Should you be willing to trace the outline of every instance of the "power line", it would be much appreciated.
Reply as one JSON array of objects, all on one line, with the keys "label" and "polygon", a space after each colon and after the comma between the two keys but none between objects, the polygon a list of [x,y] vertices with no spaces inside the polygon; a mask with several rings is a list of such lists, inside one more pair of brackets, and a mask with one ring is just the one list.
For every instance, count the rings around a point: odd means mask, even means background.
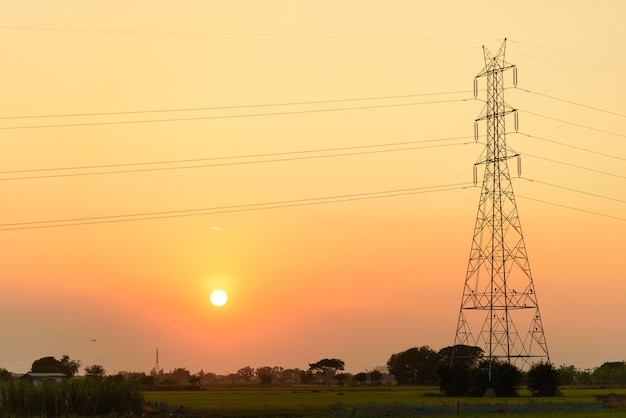
[{"label": "power line", "polygon": [[619,178],[626,179],[626,176],[621,175],[613,173],[606,172],[574,164],[564,162],[535,155],[526,153],[524,155],[535,158],[551,162],[568,166],[597,173],[614,177]]},{"label": "power line", "polygon": [[280,102],[274,103],[243,105],[221,106],[186,108],[161,109],[126,111],[99,112],[87,113],[50,114],[38,115],[8,116],[0,116],[0,120],[48,118],[80,117],[93,116],[106,116],[119,115],[142,114],[178,112],[205,111],[214,110],[226,110],[250,108],[290,106],[320,104],[361,101],[385,100],[432,96],[472,93],[468,90],[462,91],[441,92],[386,96],[367,97],[344,99],[336,99],[313,101]]},{"label": "power line", "polygon": [[238,205],[180,210],[142,213],[81,218],[73,218],[54,220],[0,224],[0,231],[49,228],[123,222],[207,215],[283,208],[324,204],[383,198],[407,195],[474,188],[473,183],[458,183],[452,184],[383,191],[312,198]]},{"label": "power line", "polygon": [[[385,36],[387,37],[373,36],[321,35],[282,35],[262,33],[207,32],[184,31],[152,31],[75,28],[43,27],[9,26],[0,26],[0,30],[40,31],[80,33],[113,34],[118,35],[169,36],[203,38],[228,39],[251,40],[284,41],[327,42],[331,41],[336,42],[338,40],[345,43],[363,43],[363,41],[377,41],[382,42],[397,41],[459,42],[460,41],[484,42],[485,38],[449,38],[435,37]],[[481,47],[475,45],[469,46],[465,46],[453,45],[453,47],[477,49]],[[421,46],[433,46],[431,45],[418,45]]]},{"label": "power line", "polygon": [[624,161],[626,161],[626,158],[618,156],[600,152],[585,148],[580,147],[549,139],[521,132],[512,132],[512,134],[519,134],[528,137],[533,138],[552,143],[571,148],[576,149],[587,152],[592,153],[606,157],[612,158]]},{"label": "power line", "polygon": [[[66,177],[128,173],[173,170],[253,164],[278,162],[313,159],[349,156],[402,151],[474,144],[476,142],[469,142],[398,148],[366,151],[350,152],[335,154],[316,155],[299,157],[266,159],[262,160],[229,162],[210,164],[180,166],[170,167],[142,168],[123,170],[88,172],[82,173],[49,174],[30,176],[0,178],[0,181]],[[202,161],[249,158],[307,153],[311,153],[386,146],[392,146],[391,145],[375,145],[355,147],[349,147],[321,150],[302,151],[252,155],[248,156],[224,157],[219,157],[202,159],[136,163],[132,164],[119,164],[79,167],[72,167],[41,169],[19,170],[0,172],[0,174],[12,174],[34,172],[66,170],[111,168],[125,166],[147,165],[181,163],[186,163]],[[430,142],[466,138],[471,137],[459,137],[435,140],[419,141],[408,142],[407,144],[423,142]]]},{"label": "power line", "polygon": [[554,206],[568,209],[600,216],[614,219],[622,221],[626,221],[626,218],[619,217],[615,216],[587,210],[565,205],[547,201],[519,195],[516,195],[516,197],[521,197],[521,198],[538,202]]},{"label": "power line", "polygon": [[541,93],[522,88],[516,86],[512,89],[520,90],[529,93],[548,98],[566,103],[571,104],[604,113],[609,114],[620,117],[626,118],[626,114],[622,114],[591,106],[577,102],[572,101]]},{"label": "power line", "polygon": [[530,182],[535,183],[546,185],[552,187],[570,191],[591,196],[599,198],[613,201],[621,203],[626,203],[626,200],[623,200],[597,194],[583,191],[576,189],[571,188],[550,183],[540,181],[524,177],[517,177]]},{"label": "power line", "polygon": [[542,49],[559,52],[561,53],[579,56],[584,58],[588,58],[615,63],[622,64],[626,64],[626,62],[609,58],[592,56],[587,54],[583,54],[578,52],[564,50],[556,48],[543,46],[540,45],[523,42],[512,40],[510,42],[528,46],[535,48]]},{"label": "power line", "polygon": [[528,111],[527,110],[517,109],[517,110],[528,114],[547,119],[552,120],[571,125],[603,133],[610,135],[626,138],[626,135],[617,133],[596,128],[585,125],[572,122],[544,115]]},{"label": "power line", "polygon": [[29,129],[38,128],[54,128],[69,127],[92,126],[115,125],[150,123],[173,122],[204,120],[255,117],[285,115],[328,112],[361,110],[381,108],[386,108],[421,105],[460,102],[475,100],[472,98],[460,99],[421,102],[417,102],[393,104],[364,106],[337,108],[276,112],[248,114],[230,115],[212,116],[160,119],[121,121],[99,122],[76,123],[68,124],[34,125],[17,126],[7,127],[0,127],[0,130]]}]

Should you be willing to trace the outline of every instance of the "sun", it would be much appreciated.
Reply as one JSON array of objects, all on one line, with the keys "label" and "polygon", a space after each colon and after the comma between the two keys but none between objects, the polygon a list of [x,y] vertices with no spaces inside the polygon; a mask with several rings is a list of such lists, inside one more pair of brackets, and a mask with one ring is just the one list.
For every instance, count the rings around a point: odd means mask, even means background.
[{"label": "sun", "polygon": [[224,305],[227,301],[228,297],[226,293],[222,290],[217,289],[213,291],[210,296],[210,300],[213,305],[219,307]]}]

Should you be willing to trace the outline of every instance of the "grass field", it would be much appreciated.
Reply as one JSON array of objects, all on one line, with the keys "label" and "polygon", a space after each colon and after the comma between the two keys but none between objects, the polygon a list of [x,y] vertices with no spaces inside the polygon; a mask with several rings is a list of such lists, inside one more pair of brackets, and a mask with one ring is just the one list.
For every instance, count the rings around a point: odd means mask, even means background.
[{"label": "grass field", "polygon": [[533,398],[523,391],[516,398],[445,398],[438,396],[438,389],[433,387],[382,386],[372,387],[337,387],[295,386],[284,387],[268,386],[236,386],[227,388],[217,387],[200,391],[166,391],[145,393],[146,400],[155,403],[156,408],[164,412],[174,412],[184,416],[221,417],[315,417],[338,416],[401,416],[436,415],[441,417],[468,416],[478,418],[504,414],[514,414],[515,418],[537,417],[611,418],[626,417],[626,406],[623,401],[617,403],[618,408],[607,407],[598,397],[612,393],[626,396],[626,388],[613,389],[571,388],[562,389],[564,396],[553,398]]}]

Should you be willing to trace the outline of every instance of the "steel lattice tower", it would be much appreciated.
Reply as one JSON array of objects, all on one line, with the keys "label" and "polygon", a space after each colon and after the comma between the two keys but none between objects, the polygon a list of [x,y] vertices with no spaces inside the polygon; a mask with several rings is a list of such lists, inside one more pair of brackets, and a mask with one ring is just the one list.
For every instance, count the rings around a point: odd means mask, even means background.
[{"label": "steel lattice tower", "polygon": [[478,138],[478,123],[486,121],[486,147],[474,168],[474,181],[477,181],[477,167],[484,164],[484,176],[456,332],[455,345],[467,345],[480,347],[489,361],[489,380],[494,361],[505,361],[524,368],[538,361],[549,361],[548,350],[518,213],[508,166],[508,160],[520,156],[507,148],[505,122],[506,115],[513,113],[517,129],[517,112],[504,102],[504,88],[503,73],[512,68],[514,81],[516,85],[517,74],[515,66],[505,62],[506,39],[494,56],[483,46],[485,67],[474,79],[474,95],[478,95],[478,78],[486,77],[487,102],[475,124],[475,133]]}]

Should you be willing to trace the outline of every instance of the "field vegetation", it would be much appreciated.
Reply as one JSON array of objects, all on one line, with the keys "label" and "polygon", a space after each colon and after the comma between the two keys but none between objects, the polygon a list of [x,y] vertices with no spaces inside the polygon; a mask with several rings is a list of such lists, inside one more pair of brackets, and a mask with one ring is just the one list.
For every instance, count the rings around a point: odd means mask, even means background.
[{"label": "field vegetation", "polygon": [[532,397],[530,391],[520,391],[519,396],[490,398],[478,397],[462,398],[442,397],[437,386],[383,386],[327,387],[312,385],[280,386],[240,385],[228,387],[215,387],[200,391],[149,391],[144,394],[154,413],[175,413],[192,416],[249,417],[269,417],[376,416],[416,416],[424,414],[444,417],[467,416],[478,418],[493,417],[495,413],[514,413],[516,418],[539,417],[617,418],[626,416],[626,388],[564,388],[563,396],[542,398]]}]

